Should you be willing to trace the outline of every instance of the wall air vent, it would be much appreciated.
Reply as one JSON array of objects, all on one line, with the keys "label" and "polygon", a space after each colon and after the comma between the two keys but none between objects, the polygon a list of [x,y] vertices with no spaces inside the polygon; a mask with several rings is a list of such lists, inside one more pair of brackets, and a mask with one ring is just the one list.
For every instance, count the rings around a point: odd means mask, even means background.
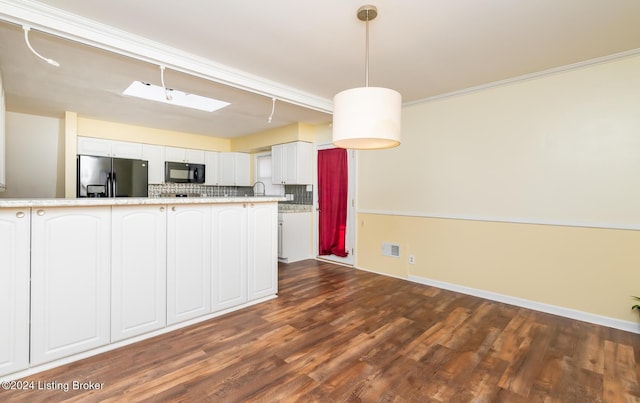
[{"label": "wall air vent", "polygon": [[382,243],[382,254],[383,256],[396,257],[400,257],[400,246],[395,244],[386,243]]}]

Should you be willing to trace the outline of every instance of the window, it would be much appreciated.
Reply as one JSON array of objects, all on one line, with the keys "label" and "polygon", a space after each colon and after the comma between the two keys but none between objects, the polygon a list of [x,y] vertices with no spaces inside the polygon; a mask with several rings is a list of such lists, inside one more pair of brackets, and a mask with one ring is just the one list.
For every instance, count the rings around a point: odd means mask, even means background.
[{"label": "window", "polygon": [[[265,154],[260,154],[256,155],[255,166],[256,171],[255,174],[256,181],[264,182],[265,186],[265,194],[268,195],[284,196],[284,186],[280,184],[272,184],[272,160],[270,152]],[[258,186],[255,187],[256,192],[261,190]]]}]

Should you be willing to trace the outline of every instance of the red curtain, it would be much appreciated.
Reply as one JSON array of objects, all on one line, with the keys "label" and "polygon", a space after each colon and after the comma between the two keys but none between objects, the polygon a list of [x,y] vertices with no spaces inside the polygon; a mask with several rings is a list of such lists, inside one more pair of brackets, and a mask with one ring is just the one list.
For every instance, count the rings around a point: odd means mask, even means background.
[{"label": "red curtain", "polygon": [[319,215],[319,255],[334,255],[345,258],[348,254],[345,248],[345,243],[348,196],[348,157],[346,149],[337,148],[318,151],[318,185]]}]

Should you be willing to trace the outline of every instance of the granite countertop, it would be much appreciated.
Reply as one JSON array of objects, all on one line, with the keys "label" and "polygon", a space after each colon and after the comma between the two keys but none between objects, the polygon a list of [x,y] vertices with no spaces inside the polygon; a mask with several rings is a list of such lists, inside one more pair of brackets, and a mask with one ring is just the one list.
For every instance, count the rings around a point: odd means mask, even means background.
[{"label": "granite countertop", "polygon": [[262,202],[278,202],[286,200],[284,197],[267,197],[171,197],[149,198],[130,198],[126,197],[120,198],[65,198],[43,199],[0,199],[0,208],[20,208],[43,207],[75,207],[133,205],[186,204],[205,204],[228,203],[238,203],[249,202],[253,203]]},{"label": "granite countertop", "polygon": [[279,203],[278,206],[278,211],[281,213],[295,213],[310,212],[314,209],[312,205],[289,204],[283,203]]}]

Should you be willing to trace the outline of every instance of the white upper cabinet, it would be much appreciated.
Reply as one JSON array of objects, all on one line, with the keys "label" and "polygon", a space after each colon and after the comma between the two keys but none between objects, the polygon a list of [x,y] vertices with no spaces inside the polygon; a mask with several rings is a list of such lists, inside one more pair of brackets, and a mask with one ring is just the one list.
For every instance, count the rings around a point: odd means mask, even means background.
[{"label": "white upper cabinet", "polygon": [[143,144],[142,149],[142,159],[148,161],[148,184],[160,184],[164,183],[164,173],[165,151],[165,146]]},{"label": "white upper cabinet", "polygon": [[178,162],[192,163],[205,164],[205,151],[201,150],[191,149],[175,147],[165,147],[165,161]]},{"label": "white upper cabinet", "polygon": [[274,184],[310,184],[313,182],[312,177],[312,144],[305,142],[294,142],[290,143],[282,144],[272,146],[272,180]]},{"label": "white upper cabinet", "polygon": [[111,141],[111,156],[117,158],[142,159],[143,149],[141,143],[137,143],[120,141]]},{"label": "white upper cabinet", "polygon": [[77,153],[80,155],[85,155],[102,156],[109,157],[111,153],[111,144],[110,140],[93,138],[85,137],[77,137]]},{"label": "white upper cabinet", "polygon": [[143,151],[142,143],[137,143],[104,139],[85,137],[79,137],[77,139],[77,153],[81,155],[103,156],[108,157],[135,159],[142,159]]},{"label": "white upper cabinet", "polygon": [[219,185],[228,186],[251,186],[250,177],[250,155],[246,153],[230,152],[219,153]]},{"label": "white upper cabinet", "polygon": [[205,151],[205,185],[219,185],[220,180],[219,175],[219,152],[211,151]]}]

